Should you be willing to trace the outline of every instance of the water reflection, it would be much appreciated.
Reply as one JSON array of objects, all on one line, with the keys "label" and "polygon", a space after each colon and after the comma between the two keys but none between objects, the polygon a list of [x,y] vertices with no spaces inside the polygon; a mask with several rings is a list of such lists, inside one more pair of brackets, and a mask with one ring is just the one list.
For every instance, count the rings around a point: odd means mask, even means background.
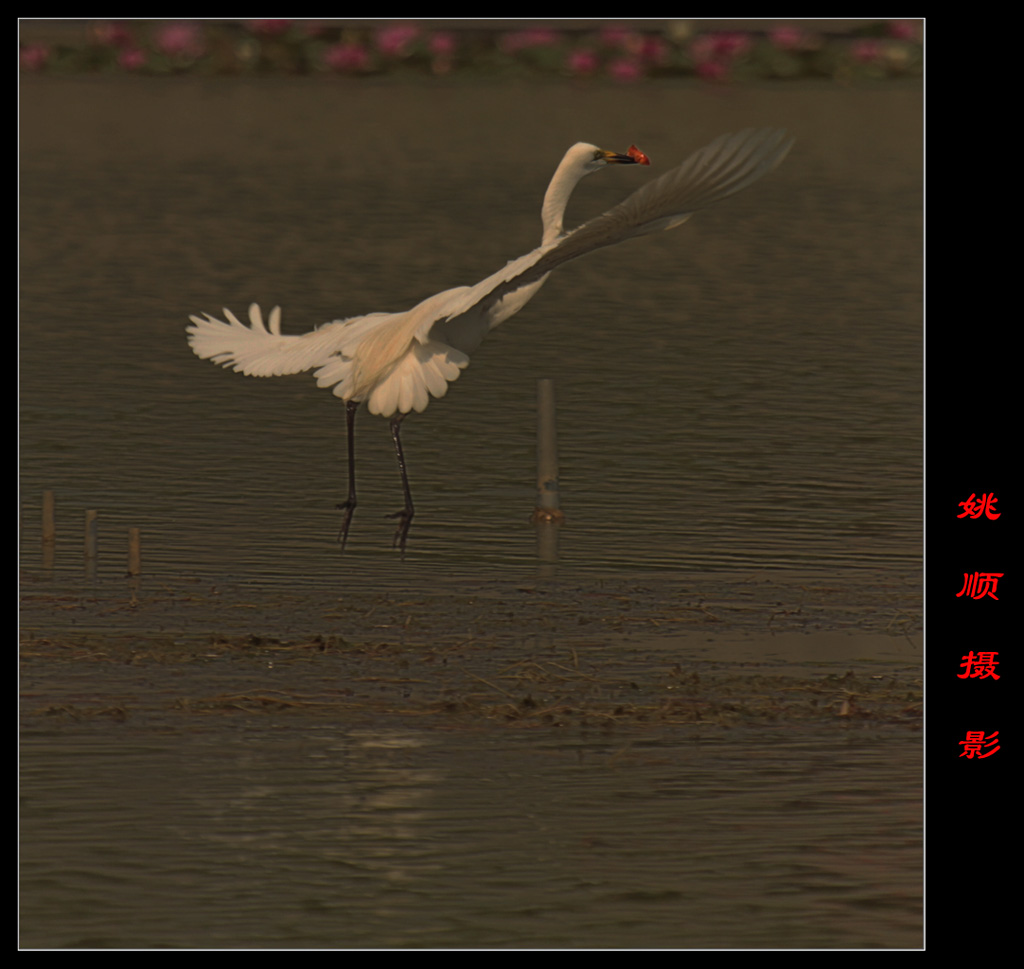
[{"label": "water reflection", "polygon": [[[22,857],[23,946],[801,946],[918,945],[921,804],[905,781],[918,770],[904,745],[879,733],[862,749],[840,735],[803,740],[780,733],[758,739],[675,737],[570,741],[537,737],[529,747],[500,738],[372,727],[304,727],[248,719],[165,726],[127,746],[106,744],[102,730],[76,736],[49,731],[28,734]],[[74,751],[71,760],[47,752],[55,743]],[[107,792],[118,791],[114,812]]]}]

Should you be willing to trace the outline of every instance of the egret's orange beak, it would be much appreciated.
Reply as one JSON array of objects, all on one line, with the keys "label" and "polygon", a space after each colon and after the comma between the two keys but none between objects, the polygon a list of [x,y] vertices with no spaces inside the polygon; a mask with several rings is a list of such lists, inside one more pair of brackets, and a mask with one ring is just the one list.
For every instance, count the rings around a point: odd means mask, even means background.
[{"label": "egret's orange beak", "polygon": [[649,158],[634,145],[631,145],[627,153],[623,154],[607,151],[603,152],[602,156],[607,163],[635,164],[650,165]]}]

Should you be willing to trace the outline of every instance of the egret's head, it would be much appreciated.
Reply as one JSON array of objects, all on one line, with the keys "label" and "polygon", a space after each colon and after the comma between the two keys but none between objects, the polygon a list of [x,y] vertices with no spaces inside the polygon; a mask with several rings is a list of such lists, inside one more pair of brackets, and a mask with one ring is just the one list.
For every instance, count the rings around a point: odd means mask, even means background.
[{"label": "egret's head", "polygon": [[610,164],[635,164],[650,165],[649,158],[635,146],[631,146],[628,152],[624,154],[602,149],[594,145],[580,142],[573,146],[569,153],[575,162],[581,166],[586,174],[590,174]]},{"label": "egret's head", "polygon": [[542,208],[542,220],[544,227],[542,244],[547,245],[557,240],[563,231],[563,219],[570,195],[582,178],[611,164],[649,164],[648,157],[633,146],[624,154],[603,150],[592,144],[580,142],[572,146],[566,153],[556,170],[546,191]]}]

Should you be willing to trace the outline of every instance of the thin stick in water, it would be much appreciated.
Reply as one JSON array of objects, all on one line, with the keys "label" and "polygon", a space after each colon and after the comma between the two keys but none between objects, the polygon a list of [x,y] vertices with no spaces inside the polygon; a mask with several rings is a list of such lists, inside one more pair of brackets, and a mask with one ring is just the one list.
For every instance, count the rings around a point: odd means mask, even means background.
[{"label": "thin stick in water", "polygon": [[563,522],[565,517],[559,506],[558,459],[555,392],[553,379],[542,378],[538,380],[538,415],[537,438],[538,484],[538,504],[532,515],[532,522]]}]

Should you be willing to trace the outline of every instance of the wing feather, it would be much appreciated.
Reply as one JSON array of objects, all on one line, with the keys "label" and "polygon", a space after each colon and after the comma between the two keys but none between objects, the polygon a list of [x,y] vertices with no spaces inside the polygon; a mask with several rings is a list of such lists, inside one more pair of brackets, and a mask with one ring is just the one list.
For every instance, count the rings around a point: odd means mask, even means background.
[{"label": "wing feather", "polygon": [[722,136],[696,152],[680,165],[634,192],[621,203],[557,240],[509,263],[504,269],[471,288],[466,297],[467,308],[485,314],[490,306],[540,279],[557,267],[597,249],[616,244],[634,236],[675,227],[688,219],[693,212],[722,200],[744,189],[776,167],[790,150],[793,140],[781,129],[747,129],[734,134]]}]

